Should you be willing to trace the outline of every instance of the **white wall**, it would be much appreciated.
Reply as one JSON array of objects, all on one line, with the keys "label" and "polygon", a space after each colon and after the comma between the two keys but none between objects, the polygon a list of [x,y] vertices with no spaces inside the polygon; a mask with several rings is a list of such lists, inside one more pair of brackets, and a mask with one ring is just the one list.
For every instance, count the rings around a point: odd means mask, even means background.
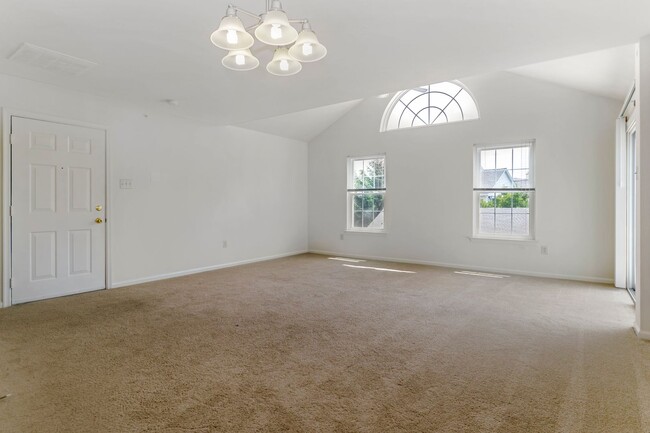
[{"label": "white wall", "polygon": [[[234,127],[213,127],[160,112],[152,112],[109,99],[68,91],[60,88],[8,76],[0,75],[0,106],[102,125],[107,128],[108,134],[112,202],[111,209],[112,282],[117,285],[172,273],[303,251],[307,249],[307,143]],[[134,179],[134,190],[120,190],[118,184],[120,178]],[[228,242],[228,248],[221,247],[224,240]]]},{"label": "white wall", "polygon": [[637,129],[638,151],[638,166],[639,170],[637,195],[638,203],[638,221],[639,229],[637,235],[637,295],[635,329],[641,338],[650,340],[650,34],[640,39],[637,55],[636,85],[637,93],[637,108],[636,113],[638,124]]},{"label": "white wall", "polygon": [[[379,133],[380,120],[389,99],[367,99],[309,144],[309,250],[336,254],[442,264],[478,269],[486,269],[610,282],[614,279],[614,181],[615,121],[622,102],[507,73],[499,73],[462,80],[477,99],[482,114],[479,120],[437,126]],[[499,143],[536,138],[536,174],[537,200],[536,225],[537,243],[526,243],[468,240],[472,233],[472,156],[474,143]],[[346,226],[346,157],[378,154],[387,153],[386,234],[372,234],[344,233]],[[548,247],[549,255],[541,255],[541,245]]]}]

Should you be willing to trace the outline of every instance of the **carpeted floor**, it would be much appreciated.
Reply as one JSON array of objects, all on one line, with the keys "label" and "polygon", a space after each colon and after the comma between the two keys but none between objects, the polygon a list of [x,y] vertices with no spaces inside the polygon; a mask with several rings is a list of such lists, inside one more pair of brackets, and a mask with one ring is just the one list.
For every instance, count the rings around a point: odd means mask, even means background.
[{"label": "carpeted floor", "polygon": [[[125,288],[39,302],[0,310],[0,395],[12,394],[0,402],[0,430],[4,432],[435,432],[446,433],[463,432],[650,433],[650,344],[637,340],[632,331],[633,305],[624,291],[593,284],[520,277],[499,279],[455,274],[451,269],[374,262],[348,263],[313,254],[294,257]],[[402,273],[351,267],[345,265],[389,268],[414,272]]]}]

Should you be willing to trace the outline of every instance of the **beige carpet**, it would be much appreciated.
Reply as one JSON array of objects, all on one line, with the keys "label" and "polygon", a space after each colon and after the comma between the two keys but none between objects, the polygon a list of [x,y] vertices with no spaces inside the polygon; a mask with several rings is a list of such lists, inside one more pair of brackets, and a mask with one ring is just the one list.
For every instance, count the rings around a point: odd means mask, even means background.
[{"label": "beige carpet", "polygon": [[[650,433],[650,344],[637,340],[632,331],[633,306],[625,292],[594,284],[519,277],[500,279],[454,274],[450,269],[374,262],[347,263],[316,255],[305,255],[148,284],[45,301],[0,310],[0,395],[12,394],[0,402],[0,430],[4,432],[485,432]],[[415,273],[399,273],[343,266],[351,264],[405,270]]]}]

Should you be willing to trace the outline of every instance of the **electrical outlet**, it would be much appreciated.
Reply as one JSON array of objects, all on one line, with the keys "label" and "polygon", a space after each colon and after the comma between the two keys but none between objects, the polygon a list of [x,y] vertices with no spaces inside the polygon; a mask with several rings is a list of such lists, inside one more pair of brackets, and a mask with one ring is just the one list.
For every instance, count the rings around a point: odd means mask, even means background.
[{"label": "electrical outlet", "polygon": [[228,247],[228,243],[225,239],[222,243],[222,248],[226,248]]},{"label": "electrical outlet", "polygon": [[541,254],[543,255],[547,255],[549,254],[548,249],[548,247],[546,246],[541,246]]},{"label": "electrical outlet", "polygon": [[340,236],[340,240],[344,240],[344,234],[341,233]]},{"label": "electrical outlet", "polygon": [[122,189],[133,189],[133,180],[131,179],[120,179],[119,182],[119,188]]}]

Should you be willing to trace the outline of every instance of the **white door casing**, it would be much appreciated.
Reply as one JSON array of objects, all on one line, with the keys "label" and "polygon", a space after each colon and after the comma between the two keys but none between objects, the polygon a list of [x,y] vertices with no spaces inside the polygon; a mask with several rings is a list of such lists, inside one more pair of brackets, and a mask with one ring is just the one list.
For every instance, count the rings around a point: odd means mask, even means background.
[{"label": "white door casing", "polygon": [[[30,119],[13,116],[11,120],[11,288],[13,304],[95,290],[105,289],[105,245],[106,241],[105,218],[105,164],[106,154],[105,131],[96,129]],[[95,222],[98,217],[102,223]]]}]

